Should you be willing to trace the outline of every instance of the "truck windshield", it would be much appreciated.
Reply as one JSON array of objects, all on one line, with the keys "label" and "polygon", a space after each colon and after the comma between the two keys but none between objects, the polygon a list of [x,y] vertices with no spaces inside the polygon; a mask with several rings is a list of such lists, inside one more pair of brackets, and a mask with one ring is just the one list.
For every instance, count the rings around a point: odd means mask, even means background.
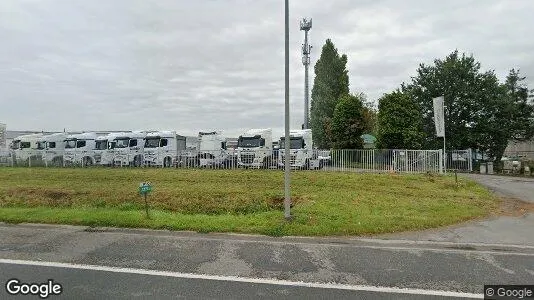
[{"label": "truck windshield", "polygon": [[42,142],[37,142],[37,149],[40,150],[44,150],[46,147],[46,142],[44,141],[40,141]]},{"label": "truck windshield", "polygon": [[146,140],[145,138],[145,143],[144,147],[147,148],[155,148],[159,147],[160,139],[158,138],[147,138]]},{"label": "truck windshield", "polygon": [[127,148],[129,145],[129,139],[117,139],[116,142],[116,148]]},{"label": "truck windshield", "polygon": [[245,148],[259,147],[261,143],[261,139],[260,138],[250,137],[240,137],[238,141],[238,147]]},{"label": "truck windshield", "polygon": [[20,147],[20,141],[13,141],[11,148],[11,149],[16,150],[14,149],[19,149]]},{"label": "truck windshield", "polygon": [[116,141],[112,141],[108,142],[108,149],[114,149],[116,146]]},{"label": "truck windshield", "polygon": [[[290,138],[290,149],[302,149],[303,147],[303,139],[300,137],[296,138]],[[285,149],[285,140],[283,139],[281,139],[279,146],[281,150]]]},{"label": "truck windshield", "polygon": [[99,140],[95,142],[95,149],[98,150],[106,150],[107,148],[107,140]]},{"label": "truck windshield", "polygon": [[65,149],[71,149],[76,148],[76,140],[66,140]]}]

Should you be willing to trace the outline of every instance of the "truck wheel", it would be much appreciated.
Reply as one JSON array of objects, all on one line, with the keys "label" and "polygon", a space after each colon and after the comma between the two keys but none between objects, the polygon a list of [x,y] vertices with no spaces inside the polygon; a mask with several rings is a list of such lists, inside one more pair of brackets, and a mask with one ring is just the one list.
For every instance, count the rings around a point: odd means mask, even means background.
[{"label": "truck wheel", "polygon": [[52,166],[55,167],[59,167],[63,166],[63,161],[62,157],[57,157],[52,160]]},{"label": "truck wheel", "polygon": [[134,159],[133,166],[136,167],[140,167],[142,163],[142,161],[141,156],[136,156]]},{"label": "truck wheel", "polygon": [[163,165],[164,168],[167,168],[171,166],[171,159],[168,157],[167,156],[164,160]]},{"label": "truck wheel", "polygon": [[92,166],[92,161],[90,157],[84,157],[83,162],[82,162],[84,167],[87,167]]}]

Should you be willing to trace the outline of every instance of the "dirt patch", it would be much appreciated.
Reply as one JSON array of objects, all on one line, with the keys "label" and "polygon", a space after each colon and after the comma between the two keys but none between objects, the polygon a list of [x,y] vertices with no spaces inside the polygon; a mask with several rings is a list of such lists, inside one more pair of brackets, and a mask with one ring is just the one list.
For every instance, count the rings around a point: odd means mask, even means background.
[{"label": "dirt patch", "polygon": [[507,198],[501,198],[501,202],[499,208],[494,214],[498,216],[510,216],[517,217],[522,216],[529,213],[534,213],[534,203],[526,202],[513,198],[505,197]]},{"label": "dirt patch", "polygon": [[10,206],[11,205],[19,205],[23,204],[29,206],[33,206],[46,205],[54,207],[69,207],[72,203],[72,198],[82,193],[68,190],[44,188],[17,187],[8,189],[5,194],[7,196],[0,200],[0,205]]}]

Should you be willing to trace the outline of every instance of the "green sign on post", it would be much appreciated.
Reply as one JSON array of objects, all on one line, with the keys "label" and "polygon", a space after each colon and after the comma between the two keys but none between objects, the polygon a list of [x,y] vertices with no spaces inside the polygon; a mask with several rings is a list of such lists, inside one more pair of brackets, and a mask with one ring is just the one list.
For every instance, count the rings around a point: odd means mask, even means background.
[{"label": "green sign on post", "polygon": [[145,201],[145,205],[146,217],[149,218],[148,206],[147,195],[152,191],[152,187],[150,183],[151,182],[141,182],[138,189],[140,194],[143,195]]},{"label": "green sign on post", "polygon": [[144,195],[150,193],[152,190],[152,185],[151,187],[150,183],[141,183],[139,187],[139,193]]}]

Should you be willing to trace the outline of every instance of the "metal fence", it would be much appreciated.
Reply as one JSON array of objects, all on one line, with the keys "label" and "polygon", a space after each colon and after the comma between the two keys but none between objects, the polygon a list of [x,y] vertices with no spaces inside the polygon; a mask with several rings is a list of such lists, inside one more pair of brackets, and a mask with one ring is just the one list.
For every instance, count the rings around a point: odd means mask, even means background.
[{"label": "metal fence", "polygon": [[12,163],[11,152],[7,150],[0,150],[0,166],[8,166],[12,165]]},{"label": "metal fence", "polygon": [[450,150],[446,152],[446,170],[451,170],[449,171],[455,170],[461,172],[473,172],[473,153],[471,149],[465,150]]},{"label": "metal fence", "polygon": [[[292,149],[289,156],[291,168],[297,170],[333,171],[348,172],[384,172],[407,173],[443,173],[443,157],[442,150],[394,150],[390,149],[312,150]],[[141,166],[185,168],[236,169],[280,169],[284,167],[284,150],[276,150],[272,151],[258,150],[240,151],[223,149],[215,151],[185,151],[173,154],[163,153],[143,157],[139,164],[135,162],[136,166]],[[42,155],[36,150],[17,156],[12,152],[0,152],[0,164],[8,166],[33,167],[78,167],[99,166],[99,161],[96,154],[85,154],[88,156],[79,159],[78,163],[71,164],[59,163],[45,160]],[[450,155],[451,163],[448,168],[452,167],[452,162],[459,164],[459,160]],[[110,166],[119,167],[135,166],[132,164],[115,164]],[[463,157],[465,153],[458,151],[459,155]],[[468,163],[465,170],[470,168]]]}]

